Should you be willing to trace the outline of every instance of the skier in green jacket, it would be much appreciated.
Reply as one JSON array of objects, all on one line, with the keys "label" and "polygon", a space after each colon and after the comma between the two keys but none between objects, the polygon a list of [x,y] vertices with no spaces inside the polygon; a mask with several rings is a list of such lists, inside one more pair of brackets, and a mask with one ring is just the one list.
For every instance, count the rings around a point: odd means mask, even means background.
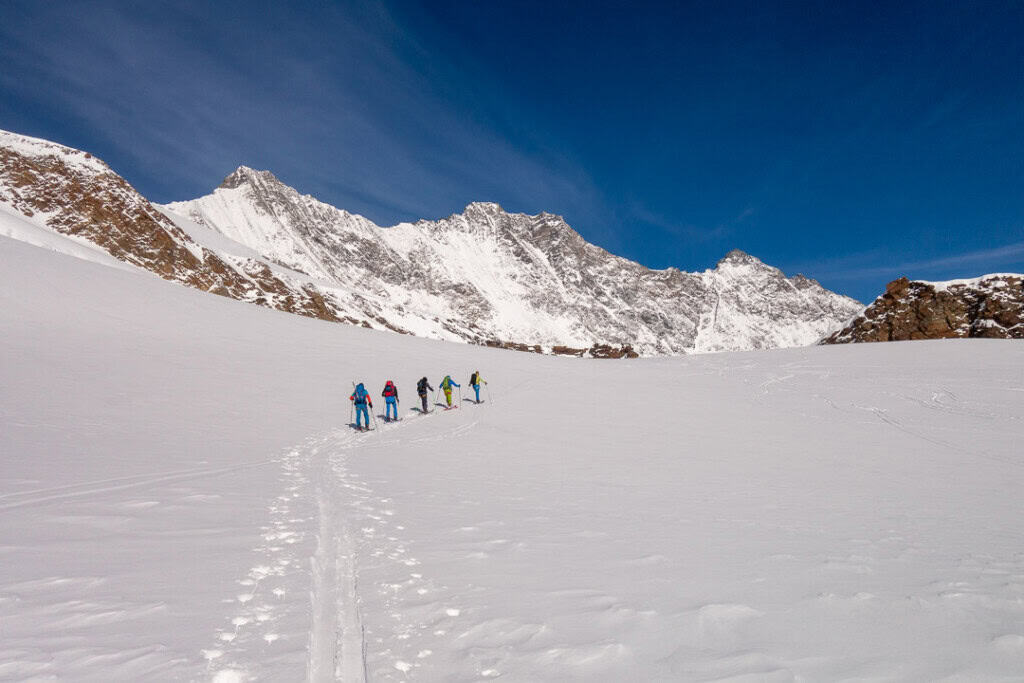
[{"label": "skier in green jacket", "polygon": [[450,375],[446,375],[443,380],[439,383],[440,387],[443,391],[446,399],[447,405],[446,410],[450,409],[458,406],[452,406],[451,393],[452,395],[452,387],[462,387],[451,379]]}]

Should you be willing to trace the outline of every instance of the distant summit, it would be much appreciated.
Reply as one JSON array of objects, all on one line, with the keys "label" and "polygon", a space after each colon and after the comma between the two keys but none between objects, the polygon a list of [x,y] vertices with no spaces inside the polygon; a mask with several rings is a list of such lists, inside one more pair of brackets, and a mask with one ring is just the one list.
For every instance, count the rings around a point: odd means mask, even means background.
[{"label": "distant summit", "polygon": [[730,251],[714,269],[692,274],[673,268],[655,271],[591,245],[559,215],[510,213],[494,202],[471,202],[460,212],[436,221],[420,220],[383,229],[365,218],[328,205],[278,182],[271,174],[240,167],[213,195],[167,205],[166,209],[208,227],[276,262],[335,288],[349,315],[382,326],[426,335],[529,350],[614,357],[634,352],[650,355],[810,345],[863,309],[858,302],[838,295],[801,276],[792,279],[741,250]]},{"label": "distant summit", "polygon": [[283,185],[270,171],[264,170],[256,170],[243,165],[239,167],[225,178],[218,187],[217,189],[235,189],[243,185],[257,181],[265,183],[271,183]]},{"label": "distant summit", "polygon": [[723,258],[718,261],[717,265],[763,265],[763,262],[751,255],[739,249],[731,249]]}]

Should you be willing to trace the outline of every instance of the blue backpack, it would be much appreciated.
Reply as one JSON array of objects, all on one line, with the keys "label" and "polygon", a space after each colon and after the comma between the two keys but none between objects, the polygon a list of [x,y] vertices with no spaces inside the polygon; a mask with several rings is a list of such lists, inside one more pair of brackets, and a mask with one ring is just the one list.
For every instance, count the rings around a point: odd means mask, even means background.
[{"label": "blue backpack", "polygon": [[365,389],[363,384],[361,382],[356,388],[354,393],[356,405],[365,405],[367,402],[367,398],[368,394]]}]

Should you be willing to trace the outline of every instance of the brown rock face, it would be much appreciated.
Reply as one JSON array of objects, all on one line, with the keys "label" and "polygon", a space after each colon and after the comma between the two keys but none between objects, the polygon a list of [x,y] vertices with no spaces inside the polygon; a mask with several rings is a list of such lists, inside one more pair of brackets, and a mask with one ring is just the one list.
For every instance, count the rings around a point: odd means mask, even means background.
[{"label": "brown rock face", "polygon": [[848,325],[823,340],[822,344],[974,337],[1024,339],[1024,275],[989,275],[976,280],[939,285],[902,278],[889,283],[884,294]]},{"label": "brown rock face", "polygon": [[529,345],[521,343],[497,340],[486,340],[482,345],[493,348],[499,348],[524,352],[543,353],[542,348],[538,345]]},{"label": "brown rock face", "polygon": [[[578,348],[559,345],[551,347],[551,353],[555,355],[581,357],[589,356],[593,358],[602,359],[638,358],[639,354],[629,345],[615,346],[604,344],[595,344],[589,348]],[[529,351],[539,353],[544,352],[539,345],[528,345],[520,343],[495,340],[490,340],[483,342],[488,347],[503,348],[521,351]]]},{"label": "brown rock face", "polygon": [[307,284],[288,283],[276,276],[266,264],[252,259],[239,259],[234,264],[196,243],[117,174],[87,154],[52,145],[52,153],[21,153],[16,149],[0,148],[0,199],[28,217],[43,215],[47,225],[58,232],[84,238],[96,244],[116,258],[154,273],[165,279],[223,296],[302,315],[332,321],[341,321],[330,298]]},{"label": "brown rock face", "polygon": [[638,354],[633,349],[630,345],[616,347],[604,344],[596,344],[589,349],[588,353],[594,358],[611,358],[615,359],[622,358],[637,358]]}]

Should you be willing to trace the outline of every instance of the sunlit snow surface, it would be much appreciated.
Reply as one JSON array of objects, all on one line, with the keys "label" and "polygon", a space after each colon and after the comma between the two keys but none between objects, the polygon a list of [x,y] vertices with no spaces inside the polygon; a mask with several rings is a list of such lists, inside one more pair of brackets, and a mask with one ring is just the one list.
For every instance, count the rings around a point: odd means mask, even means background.
[{"label": "sunlit snow surface", "polygon": [[[324,323],[227,300],[130,272],[0,238],[0,679],[133,680],[673,680],[1018,680],[1024,668],[1024,343],[971,340],[855,345],[640,361],[584,361],[455,345]],[[451,373],[461,383],[477,368],[490,383],[491,401],[422,417],[413,412],[415,379]],[[360,436],[348,429],[350,381],[365,381],[377,398],[385,379],[395,379],[403,399],[403,421]]]}]

